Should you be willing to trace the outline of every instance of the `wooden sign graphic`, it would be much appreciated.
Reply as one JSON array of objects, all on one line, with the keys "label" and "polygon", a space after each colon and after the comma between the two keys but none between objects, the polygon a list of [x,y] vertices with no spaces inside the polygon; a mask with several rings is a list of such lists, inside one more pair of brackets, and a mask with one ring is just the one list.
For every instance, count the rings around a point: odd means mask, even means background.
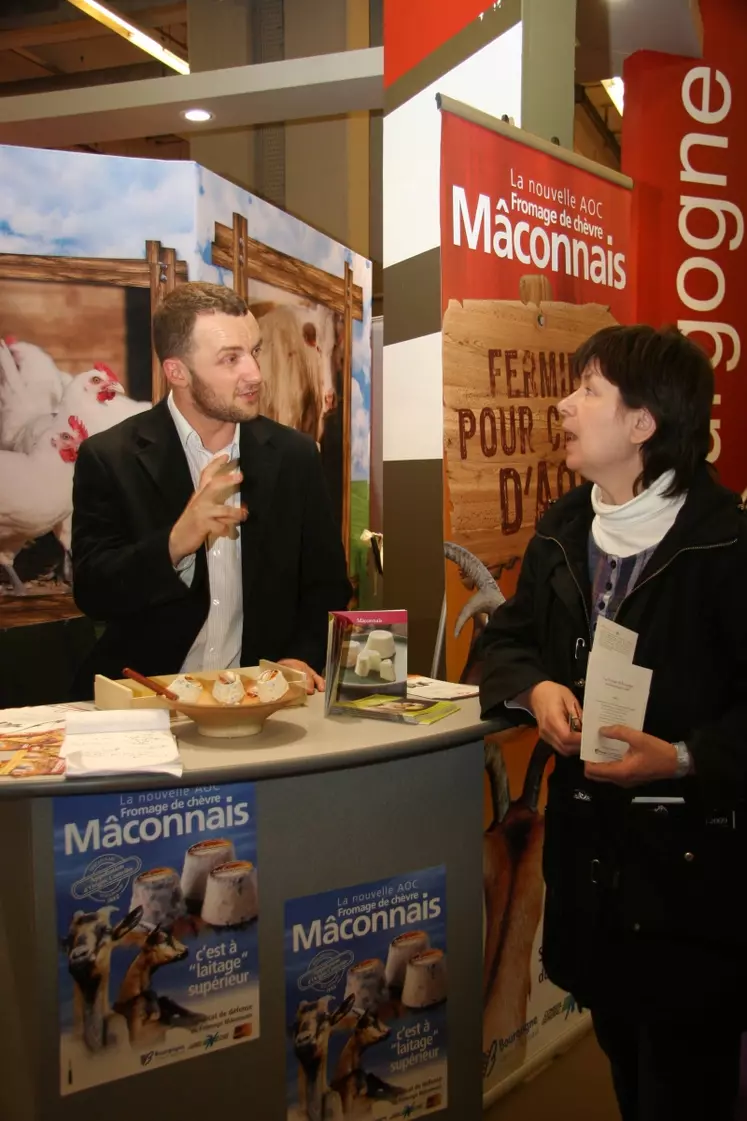
[{"label": "wooden sign graphic", "polygon": [[530,277],[521,282],[521,300],[450,300],[443,319],[444,442],[450,504],[451,539],[471,551],[492,570],[501,569],[523,555],[538,520],[549,504],[581,480],[565,467],[565,451],[558,402],[578,387],[572,376],[572,354],[594,332],[616,322],[607,307],[597,304],[577,305],[551,301],[547,279]]}]

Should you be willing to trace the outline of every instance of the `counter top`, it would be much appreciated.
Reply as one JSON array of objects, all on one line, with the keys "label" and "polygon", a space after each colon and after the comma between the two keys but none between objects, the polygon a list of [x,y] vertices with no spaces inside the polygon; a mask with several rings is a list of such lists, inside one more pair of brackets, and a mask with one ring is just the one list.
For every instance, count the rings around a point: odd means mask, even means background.
[{"label": "counter top", "polygon": [[479,699],[473,698],[460,703],[459,711],[434,724],[422,726],[351,716],[324,717],[324,696],[316,694],[305,707],[286,709],[270,717],[260,735],[231,740],[202,737],[191,721],[182,720],[172,726],[178,741],[184,769],[181,779],[172,776],[128,775],[58,781],[9,781],[0,783],[0,798],[29,798],[123,790],[159,789],[281,777],[343,769],[434,752],[482,739],[485,735],[505,727],[504,722],[481,721]]}]

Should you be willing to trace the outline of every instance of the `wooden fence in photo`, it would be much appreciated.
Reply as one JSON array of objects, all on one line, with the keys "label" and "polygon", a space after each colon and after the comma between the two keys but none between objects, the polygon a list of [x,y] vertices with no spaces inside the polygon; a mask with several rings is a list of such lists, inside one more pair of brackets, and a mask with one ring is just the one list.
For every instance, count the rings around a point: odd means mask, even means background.
[{"label": "wooden fence in photo", "polygon": [[234,212],[232,227],[215,222],[215,238],[212,244],[212,264],[232,272],[234,290],[248,299],[248,281],[256,280],[325,306],[343,316],[344,343],[343,352],[343,469],[342,473],[343,499],[342,535],[348,560],[350,552],[351,448],[352,348],[352,322],[363,318],[363,298],[361,286],[353,284],[352,267],[345,261],[344,277],[338,277],[265,245],[248,236],[246,217]]},{"label": "wooden fence in photo", "polygon": [[[147,288],[151,291],[151,315],[170,291],[188,279],[187,263],[177,259],[175,249],[162,246],[160,242],[147,240],[145,259],[110,259],[0,254],[0,279],[92,283],[120,287]],[[164,396],[165,386],[159,361],[152,350],[152,400],[154,404]]]}]

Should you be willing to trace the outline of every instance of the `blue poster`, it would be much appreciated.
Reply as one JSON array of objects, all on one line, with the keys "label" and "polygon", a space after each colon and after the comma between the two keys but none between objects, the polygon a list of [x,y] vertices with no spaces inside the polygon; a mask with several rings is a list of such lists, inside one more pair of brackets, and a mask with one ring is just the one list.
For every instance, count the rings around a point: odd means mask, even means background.
[{"label": "blue poster", "polygon": [[231,784],[157,791],[54,798],[54,863],[59,954],[60,1062],[61,1093],[65,1095],[253,1039],[259,1035],[258,914],[255,791],[252,784]]},{"label": "blue poster", "polygon": [[442,1110],[447,1106],[447,994],[445,868],[440,866],[384,880],[287,901],[285,911],[286,1016],[289,1029],[286,1077],[287,1121],[338,1121],[358,1117],[387,1121],[419,1117]]}]

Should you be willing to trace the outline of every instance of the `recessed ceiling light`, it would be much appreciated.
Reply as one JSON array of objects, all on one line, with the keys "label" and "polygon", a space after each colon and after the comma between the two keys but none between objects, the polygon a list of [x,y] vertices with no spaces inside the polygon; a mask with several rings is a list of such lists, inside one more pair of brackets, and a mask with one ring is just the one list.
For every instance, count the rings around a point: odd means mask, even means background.
[{"label": "recessed ceiling light", "polygon": [[211,120],[214,114],[207,110],[199,108],[192,108],[187,110],[183,111],[182,115],[189,121],[194,122],[205,122]]}]

